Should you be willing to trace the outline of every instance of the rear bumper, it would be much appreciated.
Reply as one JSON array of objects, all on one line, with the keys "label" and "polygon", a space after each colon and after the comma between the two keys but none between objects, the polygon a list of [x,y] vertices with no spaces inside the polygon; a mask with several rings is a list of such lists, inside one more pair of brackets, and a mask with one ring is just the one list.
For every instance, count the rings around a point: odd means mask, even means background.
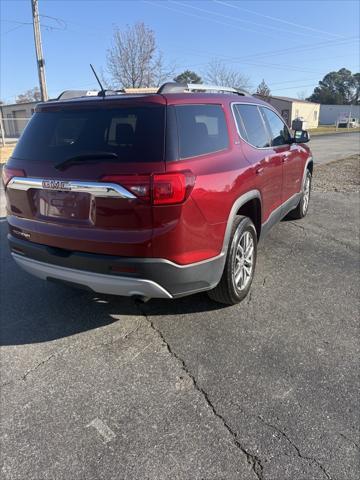
[{"label": "rear bumper", "polygon": [[12,255],[17,264],[30,274],[45,280],[56,280],[76,286],[81,286],[98,293],[110,294],[126,296],[140,296],[150,298],[172,298],[172,295],[159,285],[152,281],[148,280],[108,275],[68,268],[48,264],[24,257],[18,254],[12,253]]},{"label": "rear bumper", "polygon": [[43,279],[56,280],[91,290],[100,293],[128,296],[138,295],[150,298],[175,298],[214,288],[220,280],[225,262],[225,256],[221,255],[209,260],[183,266],[164,259],[119,257],[110,255],[91,254],[58,249],[16,238],[8,234],[9,243],[12,255],[17,264],[28,272]]}]

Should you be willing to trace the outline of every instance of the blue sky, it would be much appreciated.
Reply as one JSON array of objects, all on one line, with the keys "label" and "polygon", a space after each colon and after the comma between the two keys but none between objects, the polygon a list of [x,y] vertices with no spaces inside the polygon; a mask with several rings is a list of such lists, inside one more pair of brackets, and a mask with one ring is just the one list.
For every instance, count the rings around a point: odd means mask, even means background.
[{"label": "blue sky", "polygon": [[[359,2],[350,0],[246,1],[218,0],[176,1],[156,0],[102,0],[38,0],[41,17],[43,47],[46,64],[46,72],[49,95],[55,96],[65,89],[92,88],[96,85],[88,64],[93,63],[98,70],[106,72],[106,52],[111,43],[114,24],[121,28],[142,20],[155,31],[158,44],[167,62],[175,64],[177,72],[189,68],[203,75],[211,58],[223,58],[231,69],[235,69],[249,77],[254,89],[264,77],[274,95],[296,96],[300,91],[310,94],[321,78],[330,71],[345,67],[353,71],[359,71]],[[33,36],[30,0],[0,0],[1,56],[0,98],[7,103],[13,102],[16,95],[38,84]]]}]

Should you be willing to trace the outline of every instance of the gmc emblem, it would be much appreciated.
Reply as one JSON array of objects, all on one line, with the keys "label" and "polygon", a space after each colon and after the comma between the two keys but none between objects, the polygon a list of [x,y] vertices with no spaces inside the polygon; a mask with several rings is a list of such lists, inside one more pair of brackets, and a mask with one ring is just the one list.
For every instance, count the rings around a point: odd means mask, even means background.
[{"label": "gmc emblem", "polygon": [[60,190],[71,190],[70,182],[58,180],[43,180],[42,183],[42,187],[43,189]]}]

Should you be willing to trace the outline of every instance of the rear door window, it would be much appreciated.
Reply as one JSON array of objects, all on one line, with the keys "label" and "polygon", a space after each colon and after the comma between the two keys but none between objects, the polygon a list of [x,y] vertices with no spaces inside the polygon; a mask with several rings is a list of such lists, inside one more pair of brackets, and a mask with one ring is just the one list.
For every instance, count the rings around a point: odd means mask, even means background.
[{"label": "rear door window", "polygon": [[279,116],[268,108],[261,107],[262,112],[268,125],[271,135],[271,146],[279,146],[289,144],[291,137],[288,129],[284,122],[280,118]]},{"label": "rear door window", "polygon": [[235,104],[234,107],[235,119],[237,123],[239,132],[242,138],[255,147],[260,148],[265,148],[270,147],[270,141],[268,133],[266,129],[264,121],[258,108],[256,105],[239,104]]},{"label": "rear door window", "polygon": [[13,157],[22,159],[58,163],[70,158],[91,153],[102,152],[116,153],[119,162],[158,162],[164,160],[165,126],[165,106],[142,106],[140,107],[133,107],[94,109],[66,109],[59,111],[46,111],[35,113],[22,135],[13,153]]},{"label": "rear door window", "polygon": [[228,132],[223,109],[220,105],[179,105],[175,107],[177,121],[179,144],[179,154],[180,158],[187,158],[201,155],[220,151],[228,148],[229,144]]}]

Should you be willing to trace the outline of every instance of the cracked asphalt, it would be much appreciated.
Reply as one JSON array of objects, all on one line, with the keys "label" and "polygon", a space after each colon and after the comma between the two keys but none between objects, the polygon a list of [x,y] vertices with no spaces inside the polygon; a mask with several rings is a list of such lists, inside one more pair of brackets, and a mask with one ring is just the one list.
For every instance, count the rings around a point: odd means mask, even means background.
[{"label": "cracked asphalt", "polygon": [[359,455],[359,193],[313,192],[309,214],[303,221],[293,222],[284,221],[275,227],[259,249],[257,269],[251,293],[243,303],[234,307],[224,307],[214,304],[203,294],[174,301],[153,300],[145,304],[138,304],[129,299],[101,296],[40,281],[19,270],[10,257],[6,243],[6,223],[1,220],[1,442],[2,478],[7,480],[140,479],[233,480],[356,480],[360,477]]}]

